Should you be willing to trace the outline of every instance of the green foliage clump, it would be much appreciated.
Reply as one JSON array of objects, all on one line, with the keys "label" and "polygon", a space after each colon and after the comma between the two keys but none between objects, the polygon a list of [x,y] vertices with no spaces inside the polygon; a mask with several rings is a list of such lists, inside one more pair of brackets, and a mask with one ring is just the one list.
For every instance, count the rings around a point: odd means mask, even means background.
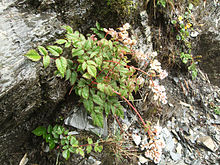
[{"label": "green foliage clump", "polygon": [[[93,32],[100,38],[98,39],[94,34],[87,37],[77,31],[74,32],[72,28],[68,26],[62,26],[67,31],[66,38],[57,40],[54,45],[50,45],[46,47],[38,46],[39,53],[35,50],[30,50],[25,56],[34,61],[38,61],[42,58],[44,67],[47,68],[51,63],[55,63],[57,69],[56,74],[68,81],[72,87],[71,91],[73,90],[81,98],[80,100],[93,119],[94,124],[100,127],[103,127],[103,115],[107,116],[111,113],[123,118],[124,114],[123,108],[119,100],[119,96],[133,100],[133,92],[136,92],[140,86],[139,80],[137,78],[136,71],[133,66],[127,66],[130,61],[126,55],[132,52],[131,48],[114,38],[106,39],[103,28],[97,23],[96,28],[92,28]],[[71,55],[67,57],[64,56],[64,52],[69,52],[66,50],[71,50]]]},{"label": "green foliage clump", "polygon": [[76,137],[70,134],[69,135],[69,130],[65,130],[65,128],[59,125],[56,125],[53,127],[50,125],[46,128],[42,126],[37,127],[36,129],[31,132],[37,136],[42,136],[44,140],[45,138],[46,143],[49,143],[49,146],[50,150],[54,149],[57,145],[57,149],[61,149],[62,153],[62,155],[66,160],[69,159],[70,155],[70,153],[80,154],[83,158],[85,155],[85,150],[88,155],[94,148],[95,153],[96,152],[101,152],[103,148],[103,146],[101,145],[99,145],[98,141],[94,143],[92,139],[88,137],[87,142],[88,140],[88,144],[80,145],[78,139],[77,141]]},{"label": "green foliage clump", "polygon": [[192,77],[194,80],[197,76],[198,71],[197,70],[196,66],[195,61],[192,54],[191,53],[192,50],[190,33],[193,31],[192,25],[193,25],[191,17],[191,10],[193,9],[193,5],[190,3],[184,14],[185,15],[178,15],[175,20],[174,18],[171,22],[177,30],[178,32],[178,34],[176,35],[176,39],[181,42],[182,42],[182,47],[179,49],[182,50],[178,53],[180,53],[180,57],[183,63],[186,64],[190,63],[188,70],[191,71],[192,75]]}]

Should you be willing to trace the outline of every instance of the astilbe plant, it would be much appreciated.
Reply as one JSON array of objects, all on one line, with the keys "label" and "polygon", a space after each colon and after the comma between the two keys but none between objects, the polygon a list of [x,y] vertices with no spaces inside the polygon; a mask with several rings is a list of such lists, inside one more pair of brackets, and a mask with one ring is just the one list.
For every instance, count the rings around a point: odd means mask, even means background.
[{"label": "astilbe plant", "polygon": [[[44,67],[47,68],[51,63],[55,63],[57,69],[56,74],[68,81],[72,87],[70,93],[73,91],[79,96],[81,102],[92,117],[94,124],[100,127],[103,127],[103,115],[107,116],[111,113],[122,118],[124,117],[124,110],[119,100],[121,98],[127,102],[139,117],[149,136],[153,135],[149,125],[145,124],[144,120],[132,104],[131,102],[134,100],[133,93],[137,92],[139,88],[146,84],[154,93],[154,100],[166,104],[167,100],[164,86],[160,85],[158,78],[163,79],[167,76],[167,71],[162,70],[160,62],[154,58],[158,55],[156,52],[144,54],[145,53],[133,49],[133,47],[137,41],[130,38],[127,30],[131,27],[128,23],[120,27],[117,32],[113,28],[105,29],[101,28],[97,22],[96,24],[96,28],[90,28],[95,33],[86,37],[77,31],[73,32],[72,28],[68,26],[62,26],[67,32],[64,39],[60,39],[55,42],[55,45],[50,45],[46,47],[38,46],[38,51],[33,49],[28,51],[25,56],[33,61],[38,61],[42,59]],[[146,72],[136,67],[129,65],[132,59],[137,61],[141,65],[148,66]],[[65,52],[69,52],[70,49],[72,54],[66,55]],[[65,149],[64,154],[72,149]],[[65,159],[70,156],[64,155]],[[55,145],[52,141],[50,145]],[[129,54],[131,57],[127,58]]]}]

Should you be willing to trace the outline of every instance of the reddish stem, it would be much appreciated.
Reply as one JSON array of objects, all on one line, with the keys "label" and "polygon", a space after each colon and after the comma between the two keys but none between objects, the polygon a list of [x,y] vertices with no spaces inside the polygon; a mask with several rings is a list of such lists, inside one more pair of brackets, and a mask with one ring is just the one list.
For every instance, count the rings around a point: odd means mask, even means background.
[{"label": "reddish stem", "polygon": [[131,108],[132,106],[132,108],[138,116],[140,119],[143,125],[146,126],[146,124],[141,116],[134,106],[123,96],[118,92],[113,90],[113,92],[120,96],[128,103]]}]

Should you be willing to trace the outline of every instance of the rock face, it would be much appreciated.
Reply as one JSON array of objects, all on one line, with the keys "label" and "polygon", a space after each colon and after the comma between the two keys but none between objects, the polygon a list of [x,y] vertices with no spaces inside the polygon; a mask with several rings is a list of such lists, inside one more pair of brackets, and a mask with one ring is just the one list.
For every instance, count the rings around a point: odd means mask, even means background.
[{"label": "rock face", "polygon": [[[63,31],[60,30],[60,21],[58,21],[54,14],[37,14],[31,13],[23,9],[14,7],[8,5],[13,5],[15,1],[10,1],[6,2],[1,2],[0,13],[0,90],[0,161],[4,163],[9,164],[7,157],[12,155],[24,142],[30,134],[31,130],[39,124],[37,124],[47,113],[49,114],[64,97],[66,92],[65,84],[55,78],[47,73],[46,74],[40,71],[41,66],[26,59],[23,55],[31,48],[44,43]],[[17,162],[9,162],[12,164],[17,164]],[[34,112],[38,112],[34,116]]]},{"label": "rock face", "polygon": [[197,18],[198,24],[203,25],[203,26],[199,28],[201,31],[199,35],[199,40],[196,46],[197,51],[196,52],[197,55],[201,55],[202,57],[200,65],[201,69],[207,73],[209,77],[211,82],[216,85],[220,86],[220,64],[219,66],[220,60],[220,7],[220,3],[217,1],[208,0],[205,8],[201,5],[196,8],[195,13],[195,18]]}]

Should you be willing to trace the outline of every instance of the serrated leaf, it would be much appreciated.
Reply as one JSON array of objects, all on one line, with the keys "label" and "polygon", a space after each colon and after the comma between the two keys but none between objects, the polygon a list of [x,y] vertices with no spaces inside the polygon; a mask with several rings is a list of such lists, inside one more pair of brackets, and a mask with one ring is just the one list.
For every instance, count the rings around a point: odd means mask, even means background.
[{"label": "serrated leaf", "polygon": [[55,143],[52,139],[50,142],[49,140],[49,146],[50,150],[54,149],[55,145]]},{"label": "serrated leaf", "polygon": [[91,65],[87,65],[87,70],[90,75],[96,78],[97,71],[95,66]]},{"label": "serrated leaf", "polygon": [[85,86],[82,91],[82,97],[86,99],[90,98],[89,97],[89,87],[87,86]]},{"label": "serrated leaf", "polygon": [[95,65],[93,66],[97,67],[97,64],[92,60],[88,60],[87,63],[89,65]]},{"label": "serrated leaf", "polygon": [[66,151],[65,149],[62,153],[62,155],[67,161],[69,159],[70,155],[70,151],[66,149]]},{"label": "serrated leaf", "polygon": [[102,113],[97,113],[93,112],[92,111],[91,116],[93,120],[93,122],[96,126],[100,127],[103,127],[103,117]]},{"label": "serrated leaf", "polygon": [[59,72],[60,72],[62,76],[63,78],[66,71],[67,66],[67,62],[66,58],[62,57],[58,58],[60,59],[56,59],[56,66]]},{"label": "serrated leaf", "polygon": [[61,47],[57,46],[54,46],[50,45],[52,46],[47,46],[47,48],[50,52],[52,55],[56,56],[60,56],[60,53],[61,55],[63,51]]},{"label": "serrated leaf", "polygon": [[92,151],[92,146],[90,145],[89,144],[86,148],[87,155],[88,154]]},{"label": "serrated leaf", "polygon": [[47,68],[49,66],[50,62],[50,57],[48,55],[44,55],[46,56],[43,56],[43,62],[44,68]]},{"label": "serrated leaf", "polygon": [[70,79],[71,75],[71,70],[69,69],[67,69],[66,74],[66,80],[65,78],[66,81]]},{"label": "serrated leaf", "polygon": [[111,105],[111,110],[113,115],[117,114],[116,113],[116,107],[113,105]]},{"label": "serrated leaf", "polygon": [[72,57],[79,56],[80,56],[84,54],[84,50],[80,49],[72,49]]},{"label": "serrated leaf", "polygon": [[39,61],[41,58],[41,56],[33,49],[29,50],[24,56],[25,56],[31,60],[34,61]]},{"label": "serrated leaf", "polygon": [[38,49],[43,56],[46,56],[48,53],[46,49],[42,46],[38,46]]},{"label": "serrated leaf", "polygon": [[93,101],[89,99],[90,100],[83,99],[83,103],[85,108],[86,108],[86,110],[90,112],[93,111],[94,105]]},{"label": "serrated leaf", "polygon": [[100,96],[97,95],[93,95],[92,97],[94,102],[97,104],[102,106],[103,104],[104,106],[104,101],[102,100]]},{"label": "serrated leaf", "polygon": [[72,87],[75,83],[77,79],[77,71],[76,73],[75,71],[71,73],[70,82],[70,83]]},{"label": "serrated leaf", "polygon": [[67,33],[73,33],[73,29],[69,26],[64,25],[60,27],[65,28],[63,29],[67,30]]},{"label": "serrated leaf", "polygon": [[54,43],[61,44],[67,43],[67,40],[64,39],[60,39],[58,40]]},{"label": "serrated leaf", "polygon": [[46,134],[47,131],[45,127],[41,126],[38,127],[34,130],[31,132],[37,136],[41,136],[45,134]]}]

